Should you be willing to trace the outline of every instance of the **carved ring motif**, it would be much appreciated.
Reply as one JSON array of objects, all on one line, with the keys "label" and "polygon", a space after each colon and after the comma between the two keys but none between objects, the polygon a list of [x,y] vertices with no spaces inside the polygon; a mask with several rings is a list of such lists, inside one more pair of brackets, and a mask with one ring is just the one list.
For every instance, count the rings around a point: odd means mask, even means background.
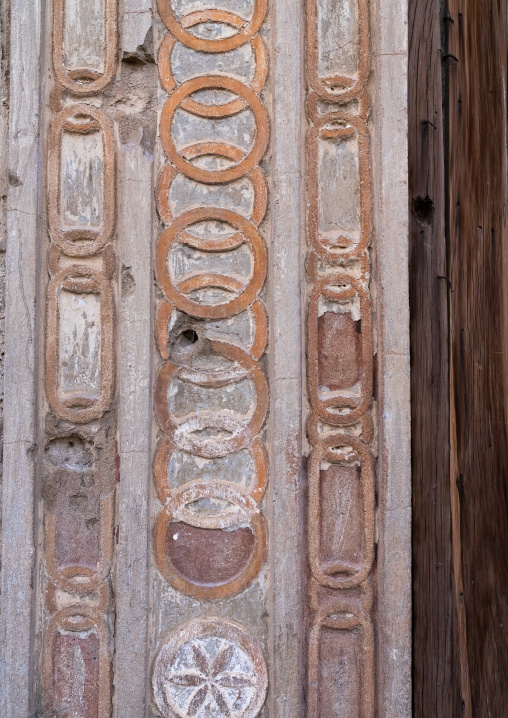
[{"label": "carved ring motif", "polygon": [[[62,418],[79,423],[86,423],[100,417],[109,405],[113,391],[114,368],[113,323],[113,298],[111,285],[104,275],[84,265],[73,265],[60,271],[49,283],[47,295],[46,371],[46,391],[49,403],[55,412]],[[68,397],[63,397],[59,391],[60,359],[60,316],[58,304],[59,296],[62,289],[77,294],[97,294],[100,298],[101,336],[100,347],[100,393],[87,395],[79,391]]]},{"label": "carved ring motif", "polygon": [[[247,448],[254,460],[255,472],[255,477],[248,489],[244,489],[241,484],[231,484],[236,490],[241,492],[252,498],[256,505],[262,498],[265,491],[267,480],[267,461],[266,452],[260,439],[257,436]],[[161,503],[165,504],[171,500],[175,490],[169,488],[167,473],[169,463],[175,447],[174,443],[166,436],[160,444],[154,459],[154,475],[157,492]]]},{"label": "carved ring motif", "polygon": [[[263,156],[268,143],[268,119],[266,111],[261,101],[255,93],[241,81],[230,77],[215,75],[199,77],[188,80],[173,91],[162,110],[160,122],[160,136],[164,150],[175,167],[186,176],[203,183],[224,183],[237,179],[253,169]],[[235,165],[221,170],[208,170],[192,165],[175,146],[171,132],[174,113],[183,100],[193,93],[205,89],[227,90],[237,95],[245,101],[254,114],[256,125],[254,144],[248,154]],[[212,148],[208,152],[203,151],[199,154],[213,154]],[[206,142],[204,148],[206,150]]]},{"label": "carved ring motif", "polygon": [[[247,446],[260,430],[264,422],[268,404],[268,389],[265,377],[258,365],[249,355],[238,347],[223,342],[213,341],[211,345],[215,353],[239,364],[231,370],[195,371],[168,361],[162,367],[156,380],[155,409],[160,426],[179,449],[207,458],[216,458],[233,453]],[[256,406],[242,422],[231,415],[210,412],[187,415],[183,421],[177,422],[170,413],[168,405],[168,393],[172,379],[179,376],[192,383],[206,387],[221,386],[247,378],[251,379],[255,387]],[[225,437],[200,437],[192,434],[208,428],[225,431],[231,435]]]},{"label": "carved ring motif", "polygon": [[[217,53],[235,49],[246,43],[258,32],[265,18],[267,7],[267,0],[255,0],[253,15],[250,20],[244,20],[238,16],[226,11],[217,9],[205,9],[188,14],[179,21],[175,17],[171,4],[171,0],[158,0],[158,7],[162,20],[176,39],[186,46],[197,51]],[[214,39],[203,39],[191,33],[187,28],[209,21],[229,25],[236,28],[238,32],[228,38]]]},{"label": "carved ring motif", "polygon": [[[169,195],[172,183],[178,171],[170,164],[164,166],[159,176],[157,184],[157,198],[158,210],[162,220],[167,225],[171,224],[174,218],[169,203]],[[260,168],[256,166],[245,175],[252,183],[254,191],[254,205],[252,213],[249,219],[257,226],[265,216],[267,204],[267,192],[266,181]],[[246,155],[243,151],[233,146],[222,143],[205,143],[204,148],[202,144],[189,146],[181,153],[186,159],[190,159],[209,154],[220,156],[238,161]],[[209,249],[209,243],[203,242],[200,248]],[[195,246],[197,246],[198,238],[194,237]]]},{"label": "carved ring motif", "polygon": [[359,646],[358,676],[358,682],[361,687],[358,697],[360,703],[357,714],[363,718],[369,718],[373,715],[374,707],[374,690],[371,678],[374,668],[374,637],[371,619],[366,612],[342,601],[338,601],[334,606],[318,612],[313,621],[309,638],[309,684],[308,705],[309,715],[319,716],[321,707],[320,690],[323,679],[319,672],[320,658],[321,632],[325,629],[331,630],[357,637]]},{"label": "carved ring motif", "polygon": [[[266,312],[262,303],[260,300],[256,300],[246,311],[250,314],[255,327],[253,334],[252,344],[246,347],[253,358],[258,359],[262,356],[266,348],[267,336],[267,321]],[[169,359],[169,325],[172,314],[175,309],[168,301],[162,301],[157,312],[156,325],[156,339],[158,348],[162,358],[165,360]]]},{"label": "carved ring motif", "polygon": [[[52,120],[49,152],[48,193],[48,204],[49,224],[52,241],[60,247],[65,254],[74,257],[83,257],[95,254],[103,249],[112,236],[116,217],[116,190],[114,136],[111,122],[101,111],[89,105],[79,104],[63,110]],[[103,147],[103,191],[102,224],[101,228],[89,227],[65,227],[61,215],[62,202],[61,157],[63,131],[83,135],[101,131]]]},{"label": "carved ring motif", "polygon": [[[198,116],[219,118],[231,116],[247,107],[246,102],[239,98],[220,105],[211,105],[198,102],[187,96],[181,103],[181,107]],[[161,45],[158,58],[161,83],[167,92],[171,93],[177,85],[171,69],[171,54],[176,40],[169,33],[164,39]],[[257,94],[261,91],[266,81],[267,73],[267,55],[265,45],[261,37],[256,36],[251,39],[251,43],[255,59],[255,73],[249,87]],[[216,11],[210,10],[192,14],[193,24],[205,22],[203,18],[206,14],[212,19]],[[229,12],[221,11],[221,16],[229,16],[230,24],[237,27],[241,26],[242,18]]]},{"label": "carved ring motif", "polygon": [[[321,442],[311,455],[308,474],[309,486],[309,560],[313,574],[320,584],[334,588],[351,588],[360,584],[367,578],[372,566],[374,555],[374,483],[371,457],[368,450],[362,442],[351,436],[334,436]],[[321,507],[320,495],[321,489],[320,475],[322,460],[334,464],[354,465],[358,461],[360,465],[360,482],[362,498],[362,559],[359,565],[352,565],[339,559],[322,562],[320,554],[321,529],[320,525]]]},{"label": "carved ring motif", "polygon": [[[342,256],[352,257],[361,256],[365,251],[370,240],[371,230],[371,199],[369,153],[369,138],[364,122],[343,112],[336,111],[323,116],[317,116],[308,137],[308,183],[309,199],[308,224],[310,241],[314,250],[320,257],[330,260],[336,260]],[[359,155],[359,179],[362,190],[360,194],[360,236],[358,242],[354,242],[348,237],[341,235],[332,238],[320,236],[319,223],[318,190],[319,186],[318,165],[318,137],[325,139],[347,139],[356,135],[358,139]]]},{"label": "carved ring motif", "polygon": [[[213,319],[228,317],[246,309],[256,298],[265,280],[267,263],[266,249],[262,240],[254,225],[240,215],[228,209],[201,207],[186,212],[178,216],[162,234],[159,240],[156,251],[156,269],[158,281],[166,297],[174,306],[192,316]],[[254,274],[246,286],[238,279],[210,272],[192,275],[190,279],[183,280],[176,286],[169,273],[167,258],[172,246],[179,241],[199,250],[205,246],[201,240],[182,230],[200,221],[211,219],[226,222],[238,230],[234,235],[217,240],[206,240],[208,251],[226,251],[236,248],[246,241],[251,245],[253,256]],[[219,287],[238,294],[233,300],[220,304],[201,304],[185,295],[189,292],[206,287]]]},{"label": "carved ring motif", "polygon": [[[98,664],[97,668],[98,684],[93,680],[94,676],[87,676],[92,680],[93,692],[92,701],[97,700],[97,716],[106,716],[110,711],[111,692],[110,663],[107,644],[107,630],[104,617],[100,615],[98,611],[85,605],[77,607],[70,607],[62,609],[53,615],[46,630],[45,641],[46,648],[44,657],[43,672],[45,700],[48,714],[53,714],[58,690],[62,691],[61,685],[58,680],[58,667],[56,663],[56,640],[61,635],[65,640],[74,639],[74,645],[83,641],[83,634],[95,636],[98,643]],[[89,670],[95,668],[95,656],[88,663]],[[61,695],[58,703],[62,704]],[[69,686],[69,696],[72,690]]]},{"label": "carved ring motif", "polygon": [[[311,405],[314,411],[321,419],[335,426],[349,425],[360,418],[372,402],[372,349],[370,325],[370,303],[367,293],[358,281],[345,274],[334,273],[326,276],[314,285],[309,302],[308,319],[309,356],[308,379]],[[333,303],[339,304],[357,298],[359,299],[361,318],[361,361],[360,396],[342,396],[337,394],[327,397],[320,394],[318,354],[318,333],[319,301],[321,297]]]},{"label": "carved ring motif", "polygon": [[[191,482],[173,497],[160,513],[155,526],[154,534],[155,552],[158,568],[165,579],[179,591],[202,599],[213,600],[238,593],[251,583],[258,573],[264,561],[267,549],[265,522],[254,501],[224,482]],[[200,537],[212,536],[213,530],[228,529],[228,533],[223,534],[222,540],[235,535],[236,531],[252,532],[252,547],[232,574],[227,572],[225,576],[210,575],[208,579],[194,576],[188,578],[184,572],[188,568],[188,564],[178,569],[168,551],[167,540],[170,526],[177,522],[205,530]],[[190,509],[189,505],[206,499],[219,500],[227,503],[227,507],[210,515]],[[173,532],[173,539],[182,541],[182,537]],[[209,556],[202,559],[209,561],[213,558]]]},{"label": "carved ring motif", "polygon": [[117,56],[117,0],[104,0],[105,8],[104,16],[105,34],[105,46],[104,69],[103,73],[86,68],[70,70],[64,66],[63,53],[64,24],[66,0],[54,0],[53,7],[54,24],[53,29],[53,63],[56,77],[60,84],[73,95],[84,96],[95,94],[103,91],[112,79],[116,68]]}]

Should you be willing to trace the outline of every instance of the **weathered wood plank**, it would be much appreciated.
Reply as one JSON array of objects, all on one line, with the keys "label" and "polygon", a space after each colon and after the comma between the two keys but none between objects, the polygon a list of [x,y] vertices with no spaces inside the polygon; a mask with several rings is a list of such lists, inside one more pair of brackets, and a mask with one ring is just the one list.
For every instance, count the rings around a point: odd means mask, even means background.
[{"label": "weathered wood plank", "polygon": [[448,337],[448,305],[447,252],[445,232],[445,133],[443,113],[443,59],[442,34],[444,30],[440,0],[410,0],[409,119],[410,250],[411,364],[413,504],[413,608],[414,712],[415,718],[460,716],[457,626],[453,588],[449,467]]},{"label": "weathered wood plank", "polygon": [[486,3],[479,0],[450,0],[449,54],[455,59],[449,68],[450,176],[449,196],[450,212],[450,304],[452,447],[450,484],[452,501],[456,609],[459,617],[460,666],[463,716],[505,716],[508,697],[508,601],[508,555],[505,548],[508,531],[508,509],[507,346],[507,156],[507,12],[506,3],[496,0]]}]

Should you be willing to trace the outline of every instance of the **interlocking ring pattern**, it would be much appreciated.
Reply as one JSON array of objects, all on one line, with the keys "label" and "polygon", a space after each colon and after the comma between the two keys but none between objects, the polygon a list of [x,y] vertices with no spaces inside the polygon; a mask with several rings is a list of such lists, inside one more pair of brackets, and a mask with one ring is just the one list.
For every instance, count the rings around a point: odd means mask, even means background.
[{"label": "interlocking ring pattern", "polygon": [[[339,11],[352,22],[334,22],[330,4],[323,11],[322,0],[309,0],[306,5],[306,70],[308,86],[307,110],[310,127],[307,136],[307,214],[309,298],[307,308],[307,374],[310,409],[308,434],[311,451],[308,472],[308,513],[307,522],[311,627],[308,639],[308,703],[310,715],[319,715],[340,699],[339,713],[357,718],[374,717],[374,637],[370,613],[372,606],[371,574],[374,556],[374,527],[375,493],[372,453],[373,424],[370,416],[373,388],[373,354],[371,317],[369,244],[371,240],[371,179],[368,124],[369,108],[366,86],[370,65],[368,6],[367,0],[344,0]],[[334,679],[339,666],[347,679],[338,699]],[[356,47],[356,53],[348,53],[347,48]]]},{"label": "interlocking ring pattern", "polygon": [[[266,345],[266,314],[259,296],[265,280],[267,264],[266,247],[257,227],[266,213],[267,185],[258,164],[268,144],[268,117],[259,95],[267,76],[266,48],[258,32],[266,12],[266,3],[257,1],[250,21],[227,11],[211,9],[194,11],[177,18],[169,1],[159,0],[159,13],[170,32],[162,41],[158,57],[160,81],[169,96],[160,116],[161,144],[169,161],[160,172],[157,188],[157,204],[160,217],[167,227],[159,238],[156,251],[156,277],[165,299],[159,307],[156,326],[157,344],[164,362],[158,372],[155,391],[155,412],[164,436],[154,458],[154,475],[158,495],[163,505],[155,527],[155,555],[160,573],[178,590],[208,600],[240,592],[258,573],[266,554],[266,528],[258,506],[264,492],[267,478],[267,460],[261,437],[268,404],[268,385],[258,364]],[[206,477],[181,471],[182,480],[175,486],[168,479],[179,463],[192,461],[191,457],[207,459],[212,472]],[[251,76],[246,78],[233,64],[227,71],[232,52],[244,45],[251,46]],[[203,64],[203,73],[187,72],[174,59],[177,52]],[[249,341],[239,340],[226,323],[247,321],[251,327]],[[208,552],[215,552],[220,569],[214,579],[208,576],[204,563]],[[211,54],[223,53],[222,73],[205,74]],[[238,472],[231,467],[248,456],[250,479],[238,481]],[[245,127],[253,120],[250,143],[234,132],[236,122]],[[204,39],[202,29],[208,22],[221,29],[215,39]],[[197,338],[195,347],[182,350],[179,343],[188,333]],[[195,204],[178,196],[179,184],[202,203]],[[244,208],[239,196],[251,196],[250,206]],[[202,508],[213,503],[214,511]],[[179,535],[178,546],[171,536]]]},{"label": "interlocking ring pattern", "polygon": [[[267,52],[259,31],[266,13],[266,0],[256,0],[251,19],[220,9],[192,10],[177,17],[170,0],[159,0],[159,13],[169,31],[159,48],[158,65],[161,84],[169,95],[160,116],[160,138],[167,162],[161,169],[157,185],[157,208],[165,227],[156,247],[156,278],[164,297],[157,312],[156,339],[163,362],[156,379],[154,402],[158,424],[164,435],[154,457],[154,481],[162,507],[154,528],[155,557],[160,574],[177,590],[207,601],[241,592],[258,574],[267,550],[265,521],[259,507],[267,483],[267,461],[262,435],[268,404],[268,384],[259,363],[266,347],[266,314],[260,295],[267,274],[267,253],[259,228],[267,207],[267,186],[259,165],[268,144],[268,117],[260,96],[267,74]],[[222,689],[199,690],[178,706],[163,688],[156,664],[153,683],[157,702],[165,717],[199,715],[198,703],[218,715],[229,715],[229,699]],[[254,702],[233,708],[240,715],[256,715],[264,699],[264,687]],[[207,620],[196,623],[194,640],[205,639]],[[260,653],[253,667],[257,672],[264,664]],[[252,681],[266,681],[260,673]]]},{"label": "interlocking ring pattern", "polygon": [[116,154],[113,121],[89,97],[103,92],[114,76],[117,64],[117,0],[106,0],[91,7],[89,3],[53,0],[53,64],[55,84],[52,95],[53,114],[49,130],[47,176],[47,210],[50,245],[47,260],[50,277],[46,292],[45,371],[46,396],[51,412],[45,418],[46,443],[41,473],[44,508],[44,614],[41,618],[44,634],[41,676],[44,715],[79,715],[85,718],[107,718],[111,713],[111,659],[112,629],[110,581],[114,555],[115,469],[115,413],[111,411],[115,384],[115,327],[113,278],[116,262],[113,244],[116,222]]}]

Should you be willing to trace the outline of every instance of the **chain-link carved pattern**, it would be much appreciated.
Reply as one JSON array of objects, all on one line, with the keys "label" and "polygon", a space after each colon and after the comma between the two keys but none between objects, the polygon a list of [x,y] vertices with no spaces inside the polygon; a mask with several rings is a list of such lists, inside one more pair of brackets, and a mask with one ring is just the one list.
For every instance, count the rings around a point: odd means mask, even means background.
[{"label": "chain-link carved pattern", "polygon": [[307,270],[310,287],[307,314],[307,376],[311,413],[307,424],[311,451],[308,474],[308,558],[311,572],[310,589],[311,626],[308,641],[308,714],[314,716],[338,714],[359,718],[371,718],[374,714],[374,640],[370,613],[372,605],[371,574],[374,556],[374,475],[371,449],[373,430],[371,414],[373,387],[373,352],[371,318],[369,243],[371,239],[371,184],[368,123],[369,106],[366,88],[370,67],[368,14],[367,0],[349,0],[333,6],[325,0],[308,0],[307,7],[307,78],[309,89],[307,104],[310,127],[307,136],[308,201],[307,230],[309,250]]},{"label": "chain-link carved pattern", "polygon": [[107,0],[94,4],[53,0],[53,59],[54,79],[47,173],[47,210],[50,245],[46,259],[50,277],[46,292],[45,373],[46,396],[50,408],[44,421],[45,443],[41,464],[44,531],[43,571],[44,593],[42,674],[44,715],[78,715],[87,718],[107,718],[111,713],[111,647],[112,643],[111,570],[113,560],[116,465],[114,395],[115,375],[114,279],[116,262],[113,244],[116,222],[116,156],[113,124],[96,99],[113,79],[117,63],[117,0]]}]

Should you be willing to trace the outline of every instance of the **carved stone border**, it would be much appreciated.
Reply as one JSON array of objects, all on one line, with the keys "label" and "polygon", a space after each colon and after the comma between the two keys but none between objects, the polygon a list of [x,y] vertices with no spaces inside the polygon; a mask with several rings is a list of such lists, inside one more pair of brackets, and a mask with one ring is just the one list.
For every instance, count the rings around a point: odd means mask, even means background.
[{"label": "carved stone border", "polygon": [[[47,252],[47,268],[52,276],[46,289],[44,377],[47,404],[41,401],[40,442],[41,507],[43,512],[44,530],[39,560],[39,591],[43,598],[37,619],[42,635],[41,663],[35,669],[36,683],[41,684],[43,711],[49,714],[62,709],[61,701],[74,705],[86,694],[98,695],[98,718],[108,718],[111,714],[111,662],[114,645],[113,605],[109,600],[115,542],[116,426],[117,414],[114,406],[116,363],[116,322],[114,280],[117,261],[112,241],[116,229],[117,209],[116,143],[112,120],[87,97],[103,91],[113,79],[117,65],[117,0],[104,0],[104,73],[93,72],[88,69],[69,71],[63,66],[64,0],[53,0],[53,33],[51,38],[55,85],[51,98],[51,117],[46,165],[46,184],[48,216],[47,236],[51,244]],[[64,568],[58,566],[56,556],[56,537],[63,514],[55,510],[52,492],[64,492],[65,484],[57,480],[44,451],[52,440],[70,440],[72,432],[92,446],[94,457],[89,467],[75,477],[84,482],[86,472],[99,495],[99,514],[95,517],[98,546],[97,568],[89,568],[77,550]],[[100,385],[97,391],[77,390],[64,397],[60,390],[61,359],[60,354],[61,307],[58,300],[64,290],[74,295],[95,294],[100,302]],[[62,144],[65,131],[81,135],[100,133],[102,141],[102,221],[100,227],[66,227],[62,214]],[[59,671],[54,663],[54,640],[60,629],[78,641],[82,640],[80,632],[94,630],[100,643],[96,674],[87,677],[80,696],[72,672]]]},{"label": "carved stone border", "polygon": [[[157,185],[157,203],[161,219],[167,227],[158,237],[155,266],[157,282],[165,298],[158,306],[155,337],[163,362],[155,380],[154,407],[159,427],[166,435],[154,458],[154,482],[162,504],[154,529],[154,549],[156,564],[163,578],[181,592],[207,600],[225,598],[241,591],[257,576],[264,561],[267,548],[265,523],[256,506],[263,496],[268,476],[266,457],[261,437],[269,402],[268,383],[259,362],[266,346],[267,330],[266,312],[259,298],[267,274],[267,249],[257,226],[265,215],[267,204],[267,184],[258,165],[266,150],[269,137],[268,114],[259,95],[267,78],[267,55],[264,42],[257,33],[264,19],[267,8],[266,0],[256,0],[252,20],[247,22],[234,13],[215,9],[198,10],[177,19],[168,0],[158,0],[159,14],[170,33],[163,38],[158,55],[158,68],[162,86],[169,95],[161,112],[159,130],[162,147],[168,160],[160,170]],[[166,553],[167,526],[173,521],[182,521],[192,527],[222,529],[248,524],[254,536],[254,549],[245,566],[230,580],[214,585],[204,585],[188,580],[178,572]],[[182,322],[228,319],[247,311],[256,322],[255,335],[247,351],[235,342],[209,340],[207,351],[227,359],[233,366],[225,370],[193,368],[186,358],[172,360],[170,348],[177,335],[179,314]],[[247,448],[255,459],[257,478],[250,492],[243,491],[225,481],[189,481],[177,488],[168,486],[165,477],[167,462],[174,446],[196,457],[215,459]],[[209,119],[229,117],[249,107],[254,116],[255,126],[252,149],[244,151],[228,143],[210,139],[177,149],[172,136],[172,123],[175,110],[180,106],[195,116]],[[254,188],[254,208],[249,218],[229,209],[204,204],[173,216],[169,198],[170,186],[178,173],[196,182],[220,186],[247,176]],[[174,378],[204,388],[231,386],[245,379],[250,379],[255,395],[254,404],[243,418],[228,411],[219,412],[189,409],[182,420],[172,415],[167,401]],[[250,42],[254,53],[255,69],[253,82],[248,83],[233,77],[207,74],[206,54],[198,55],[203,63],[202,74],[176,82],[171,67],[173,49],[176,42],[203,53],[222,53]],[[251,272],[244,279],[204,268],[179,281],[174,278],[168,263],[168,255],[175,244],[185,245],[213,257],[214,252],[230,252],[247,243],[251,256]],[[187,228],[205,220],[217,220],[233,227],[232,233],[211,243],[191,233]],[[189,28],[209,21],[222,23],[237,30],[230,37],[214,40],[205,40],[189,32]],[[232,509],[218,512],[214,517],[199,517],[186,507],[201,498],[222,498]],[[202,303],[191,295],[194,291],[212,287],[230,291],[235,297],[221,304]],[[225,90],[237,96],[229,102],[208,105],[195,100],[191,95],[205,89]],[[216,155],[233,161],[223,169],[205,169],[191,161],[205,155]],[[215,438],[199,435],[205,428],[227,433]]]},{"label": "carved stone border", "polygon": [[[374,553],[375,491],[372,463],[374,453],[371,411],[373,406],[373,341],[371,319],[371,260],[369,249],[372,242],[371,159],[368,124],[370,101],[366,88],[371,69],[371,52],[369,22],[369,6],[366,0],[357,0],[357,42],[358,54],[356,77],[329,76],[319,78],[318,0],[311,0],[306,6],[306,72],[309,88],[307,114],[310,126],[307,136],[308,198],[307,231],[309,298],[307,308],[307,376],[310,410],[308,437],[311,448],[308,472],[309,499],[307,520],[308,558],[311,571],[309,598],[308,674],[307,679],[310,713],[319,717],[321,710],[320,677],[328,665],[320,650],[321,625],[340,631],[361,629],[365,637],[356,658],[344,659],[344,680],[361,686],[358,706],[345,690],[335,699],[341,703],[340,711],[363,718],[374,718],[376,680],[370,594]],[[358,144],[358,174],[350,180],[359,183],[359,242],[345,236],[333,237],[333,250],[327,237],[319,237],[319,193],[318,138],[346,142],[356,136]],[[358,565],[349,566],[339,558],[340,545],[324,569],[319,557],[322,532],[327,528],[337,533],[340,528],[339,517],[324,517],[320,500],[322,463],[346,465],[359,462],[360,504],[355,515],[361,526],[356,552],[361,558]],[[359,347],[347,333],[329,338],[336,350],[343,353],[355,363],[359,379],[346,391],[320,387],[321,341],[326,341],[327,324],[319,324],[320,302],[322,298],[345,313],[346,302],[357,302],[359,319],[356,325]],[[352,508],[346,503],[343,510],[348,513]],[[342,171],[338,159],[335,172]]]}]

